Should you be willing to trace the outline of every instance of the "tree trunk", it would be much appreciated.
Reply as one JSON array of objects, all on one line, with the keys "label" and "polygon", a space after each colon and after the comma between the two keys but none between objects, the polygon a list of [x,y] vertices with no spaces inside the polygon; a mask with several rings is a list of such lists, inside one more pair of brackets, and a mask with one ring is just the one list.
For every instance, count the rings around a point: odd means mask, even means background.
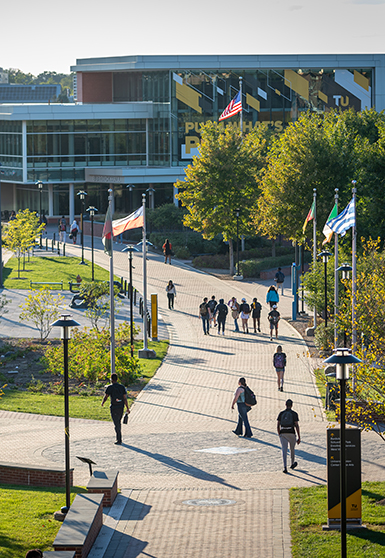
[{"label": "tree trunk", "polygon": [[276,239],[272,239],[272,257],[276,257]]},{"label": "tree trunk", "polygon": [[229,239],[229,272],[231,276],[234,275],[234,257],[233,240],[231,239]]}]

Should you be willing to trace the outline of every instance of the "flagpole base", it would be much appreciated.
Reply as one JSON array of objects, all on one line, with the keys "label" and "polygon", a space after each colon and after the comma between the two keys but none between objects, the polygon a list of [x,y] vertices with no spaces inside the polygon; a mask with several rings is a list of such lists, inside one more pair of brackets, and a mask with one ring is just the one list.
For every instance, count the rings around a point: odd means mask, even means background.
[{"label": "flagpole base", "polygon": [[156,353],[154,350],[148,349],[140,349],[138,352],[138,357],[141,358],[149,359],[156,358]]}]

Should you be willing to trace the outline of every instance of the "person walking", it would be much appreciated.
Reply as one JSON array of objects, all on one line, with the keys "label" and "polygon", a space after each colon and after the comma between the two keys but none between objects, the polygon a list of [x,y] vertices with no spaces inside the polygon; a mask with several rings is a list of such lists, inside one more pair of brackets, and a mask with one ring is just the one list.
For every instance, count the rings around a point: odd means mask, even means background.
[{"label": "person walking", "polygon": [[72,239],[74,244],[76,244],[76,241],[77,235],[79,231],[79,227],[75,218],[72,224],[71,223],[70,232],[70,237],[72,234]]},{"label": "person walking", "polygon": [[[291,469],[295,469],[298,464],[295,460],[295,443],[299,444],[301,440],[300,436],[299,419],[298,415],[292,408],[293,403],[291,399],[286,400],[286,409],[280,412],[277,419],[277,430],[280,440],[282,448],[283,464],[284,468],[282,473],[287,473],[287,456],[288,448],[290,445]],[[297,439],[295,433],[297,433]]]},{"label": "person walking", "polygon": [[278,390],[282,392],[283,391],[284,375],[286,364],[286,354],[282,350],[282,346],[278,344],[276,351],[273,356],[273,365],[275,368],[277,375],[278,386]]},{"label": "person walking", "polygon": [[209,329],[210,311],[208,303],[208,299],[209,298],[205,297],[199,307],[199,316],[202,320],[204,335],[209,335]]},{"label": "person walking", "polygon": [[167,260],[169,260],[169,264],[171,265],[172,246],[172,245],[167,238],[166,240],[162,247],[165,258],[165,262],[163,263],[167,264]]},{"label": "person walking", "polygon": [[222,328],[222,335],[225,335],[225,325],[226,319],[228,312],[228,308],[224,303],[224,299],[220,299],[219,302],[216,307],[214,312],[214,316],[215,318],[217,314],[218,334],[219,336]]},{"label": "person walking", "polygon": [[247,303],[245,298],[242,298],[241,304],[240,307],[240,314],[242,322],[243,333],[249,333],[248,326],[248,320],[250,316],[250,305]]},{"label": "person walking", "polygon": [[211,317],[210,319],[210,323],[211,327],[217,327],[215,314],[215,309],[218,303],[217,302],[215,298],[215,295],[212,295],[211,299],[208,303],[210,310]]},{"label": "person walking", "polygon": [[240,307],[238,303],[237,302],[235,297],[232,297],[228,303],[229,308],[230,307],[232,315],[233,321],[234,319],[235,332],[239,332],[238,321],[237,321],[239,317],[239,311]]},{"label": "person walking", "polygon": [[174,299],[176,296],[176,290],[174,285],[171,279],[166,287],[166,289],[168,300],[168,308],[170,309],[174,309]]},{"label": "person walking", "polygon": [[116,373],[112,373],[111,376],[111,383],[106,387],[105,394],[101,404],[102,408],[109,396],[110,398],[110,413],[114,424],[116,435],[116,440],[115,445],[122,445],[121,422],[125,406],[128,414],[130,411],[128,405],[126,388],[122,384],[118,383],[118,377]]},{"label": "person walking", "polygon": [[258,333],[257,332],[256,328],[258,323],[258,332],[261,332],[260,325],[260,319],[262,307],[260,303],[257,300],[257,298],[254,298],[252,303],[251,306],[253,323],[254,329],[254,333]]},{"label": "person walking", "polygon": [[275,331],[276,339],[278,339],[278,326],[280,318],[280,314],[277,310],[277,305],[273,305],[272,310],[269,312],[268,317],[269,324],[270,328],[270,340],[272,340],[273,334],[274,329]]},{"label": "person walking", "polygon": [[281,293],[283,296],[284,292],[284,284],[285,276],[283,272],[282,271],[281,267],[278,267],[277,273],[275,275],[274,280],[276,281],[277,287],[277,291],[279,291],[279,287],[281,287]]},{"label": "person walking", "polygon": [[60,218],[58,226],[59,232],[59,240],[60,242],[65,243],[66,241],[66,231],[67,225],[66,220],[64,214],[61,219]]},{"label": "person walking", "polygon": [[243,430],[243,424],[245,427],[245,438],[252,438],[252,433],[251,429],[247,415],[251,408],[250,406],[246,405],[245,400],[246,381],[243,377],[238,380],[238,387],[235,393],[231,408],[234,409],[235,404],[237,404],[238,412],[238,423],[236,429],[232,432],[238,436],[242,436]]},{"label": "person walking", "polygon": [[266,303],[269,303],[271,308],[272,308],[274,304],[278,304],[279,300],[279,295],[274,285],[271,285],[268,290],[266,297]]}]

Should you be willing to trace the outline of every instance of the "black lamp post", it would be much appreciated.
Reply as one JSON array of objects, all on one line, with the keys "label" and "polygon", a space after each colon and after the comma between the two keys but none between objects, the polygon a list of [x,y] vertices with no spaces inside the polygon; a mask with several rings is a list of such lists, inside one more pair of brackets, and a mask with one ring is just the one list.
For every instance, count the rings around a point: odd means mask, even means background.
[{"label": "black lamp post", "polygon": [[79,323],[73,320],[69,314],[62,314],[60,319],[59,319],[51,325],[54,327],[62,327],[62,332],[61,337],[63,342],[64,368],[64,407],[65,429],[65,460],[66,482],[66,506],[61,508],[62,513],[67,513],[70,508],[70,460],[69,427],[69,393],[68,370],[68,341],[70,337],[69,327],[76,327],[80,325]]},{"label": "black lamp post", "polygon": [[336,364],[336,378],[340,383],[340,493],[341,515],[341,558],[346,558],[346,496],[347,492],[346,485],[346,444],[345,427],[346,423],[345,416],[346,382],[349,378],[348,364],[356,364],[362,361],[350,353],[350,350],[346,348],[339,348],[334,351],[335,354],[323,361],[329,364]]},{"label": "black lamp post", "polygon": [[240,275],[239,268],[239,223],[240,209],[236,209],[237,227],[237,270],[236,275],[238,276]]},{"label": "black lamp post", "polygon": [[[344,281],[344,289],[346,295],[346,281],[350,279],[349,278],[350,271],[352,271],[352,268],[349,264],[345,263],[338,267],[337,270],[342,272],[342,278]],[[344,347],[348,346],[347,345],[347,339],[346,330],[344,327]]]},{"label": "black lamp post", "polygon": [[85,198],[88,194],[84,191],[81,191],[77,193],[81,201],[81,237],[82,255],[82,259],[80,263],[85,266],[84,255],[84,236],[83,221],[83,217],[85,205]]},{"label": "black lamp post", "polygon": [[[39,223],[41,226],[42,222],[42,196],[43,184],[41,181],[37,181],[36,184],[39,190]],[[42,248],[42,233],[40,230],[40,248]]]},{"label": "black lamp post", "polygon": [[333,255],[329,252],[327,251],[323,251],[317,255],[320,259],[321,257],[324,264],[324,284],[325,282],[324,291],[324,302],[325,322],[325,329],[328,325],[327,320],[327,264],[330,256],[332,256]]},{"label": "black lamp post", "polygon": [[91,219],[91,248],[92,268],[92,281],[94,281],[94,220],[95,212],[99,211],[93,206],[90,206],[87,210],[87,212],[89,212]]},{"label": "black lamp post", "polygon": [[124,253],[125,251],[129,252],[129,286],[130,308],[130,337],[131,353],[131,357],[135,356],[134,355],[134,345],[133,322],[133,293],[132,274],[133,264],[132,266],[133,256],[133,249],[130,245],[122,250]]}]

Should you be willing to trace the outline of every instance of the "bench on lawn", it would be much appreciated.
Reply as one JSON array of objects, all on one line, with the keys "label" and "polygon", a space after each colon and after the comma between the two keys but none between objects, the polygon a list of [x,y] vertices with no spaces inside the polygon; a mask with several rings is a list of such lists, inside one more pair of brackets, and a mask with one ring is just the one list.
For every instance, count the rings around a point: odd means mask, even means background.
[{"label": "bench on lawn", "polygon": [[88,493],[97,494],[104,494],[103,503],[103,507],[111,507],[117,495],[118,487],[118,476],[119,472],[116,470],[113,470],[104,472],[100,471],[94,471],[87,485]]},{"label": "bench on lawn", "polygon": [[[66,485],[65,481],[66,475],[65,469],[54,469],[50,467],[4,462],[0,462],[0,483],[9,484],[33,486],[44,486],[48,487],[60,486],[64,487]],[[70,485],[73,486],[73,467],[70,470]]]},{"label": "bench on lawn", "polygon": [[103,494],[77,494],[54,541],[53,546],[55,551],[75,551],[75,558],[84,558],[88,555],[97,536],[103,524],[103,509],[102,504],[103,498]]},{"label": "bench on lawn", "polygon": [[32,281],[31,279],[30,283],[30,287],[32,290],[34,284],[35,285],[57,285],[61,287],[61,290],[63,290],[63,281],[53,282],[44,282]]},{"label": "bench on lawn", "polygon": [[43,558],[75,558],[75,552],[73,551],[44,551],[43,554]]}]

